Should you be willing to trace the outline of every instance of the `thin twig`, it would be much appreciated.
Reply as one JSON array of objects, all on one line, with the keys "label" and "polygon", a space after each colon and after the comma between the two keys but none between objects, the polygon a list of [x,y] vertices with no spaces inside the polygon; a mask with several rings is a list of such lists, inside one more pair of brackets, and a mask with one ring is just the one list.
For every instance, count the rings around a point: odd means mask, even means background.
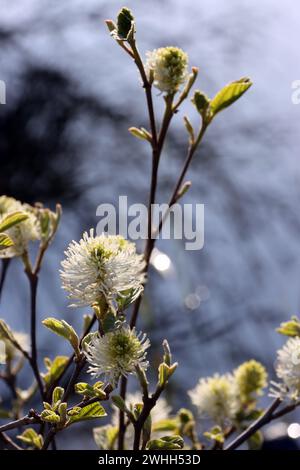
[{"label": "thin twig", "polygon": [[5,432],[0,432],[0,437],[3,442],[9,446],[14,450],[23,450],[22,447],[21,447],[14,442]]},{"label": "thin twig", "polygon": [[150,397],[143,397],[143,408],[141,414],[137,420],[134,424],[134,430],[135,432],[134,437],[134,441],[133,450],[139,450],[142,430],[144,425],[152,410],[155,406],[158,399],[163,391],[164,387],[158,386],[154,394]]},{"label": "thin twig", "polygon": [[275,410],[279,407],[282,401],[280,398],[276,398],[260,417],[255,421],[242,433],[227,446],[224,450],[233,450],[237,448],[246,441],[256,432],[262,427],[274,419],[273,414]]},{"label": "thin twig", "polygon": [[3,425],[1,426],[0,427],[0,432],[2,432],[17,428],[25,425],[34,424],[40,422],[40,418],[39,420],[37,416],[36,417],[32,417],[27,415],[28,416],[23,417],[19,419]]}]

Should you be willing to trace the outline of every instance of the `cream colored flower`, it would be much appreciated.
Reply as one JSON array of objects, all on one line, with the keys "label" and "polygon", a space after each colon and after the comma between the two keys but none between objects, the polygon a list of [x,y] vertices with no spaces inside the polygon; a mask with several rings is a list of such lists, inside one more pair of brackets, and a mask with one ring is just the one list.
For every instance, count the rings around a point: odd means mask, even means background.
[{"label": "cream colored flower", "polygon": [[163,92],[170,94],[175,93],[187,79],[188,56],[182,49],[175,47],[166,47],[162,48],[156,49],[151,52],[147,52],[146,70],[149,78],[153,75],[153,85]]},{"label": "cream colored flower", "polygon": [[86,358],[90,365],[88,372],[96,378],[103,375],[105,380],[115,387],[121,375],[125,376],[136,373],[136,366],[139,365],[142,369],[146,370],[149,364],[146,358],[147,354],[146,350],[150,347],[150,342],[146,335],[141,333],[137,334],[135,328],[131,329],[127,324],[121,324],[116,329],[100,337],[98,333],[92,334],[90,342],[84,345]]},{"label": "cream colored flower", "polygon": [[300,395],[300,337],[295,337],[293,338],[289,338],[284,346],[277,351],[277,356],[276,371],[277,377],[282,381],[279,384],[272,382],[273,387],[270,391],[270,395],[276,397],[298,399]]},{"label": "cream colored flower", "polygon": [[228,421],[233,420],[238,409],[238,403],[236,397],[236,389],[233,376],[229,374],[223,375],[215,374],[214,376],[200,379],[196,387],[188,392],[192,402],[197,408],[200,416],[210,418],[217,424],[222,425]]},{"label": "cream colored flower", "polygon": [[62,281],[62,286],[69,294],[69,298],[73,301],[72,306],[90,306],[96,304],[102,305],[105,300],[111,307],[120,300],[125,299],[132,303],[141,293],[145,279],[144,269],[145,263],[143,256],[136,253],[135,245],[120,236],[111,236],[103,234],[99,236],[94,236],[94,232],[92,228],[89,235],[86,231],[79,242],[72,241],[65,253],[66,259],[61,263],[63,268],[60,272]]}]

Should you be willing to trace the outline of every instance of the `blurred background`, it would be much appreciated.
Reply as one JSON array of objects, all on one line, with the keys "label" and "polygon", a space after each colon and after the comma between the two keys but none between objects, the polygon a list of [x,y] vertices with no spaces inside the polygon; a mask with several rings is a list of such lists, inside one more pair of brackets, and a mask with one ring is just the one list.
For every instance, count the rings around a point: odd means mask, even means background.
[{"label": "blurred background", "polygon": [[[151,270],[139,326],[148,331],[153,344],[152,361],[158,361],[161,341],[166,335],[180,366],[170,385],[168,399],[174,410],[187,403],[186,390],[194,386],[200,376],[229,371],[243,361],[252,358],[265,362],[272,377],[276,350],[284,341],[274,330],[279,323],[298,313],[300,300],[300,189],[299,140],[300,105],[291,104],[292,81],[299,79],[299,28],[298,5],[291,0],[285,2],[238,0],[227,2],[219,0],[166,0],[128,1],[137,19],[137,35],[141,52],[168,45],[181,46],[190,56],[190,65],[200,68],[197,86],[211,96],[226,83],[246,75],[252,78],[254,86],[238,103],[218,116],[209,130],[188,174],[193,184],[183,202],[205,204],[205,246],[200,252],[186,251],[182,240],[158,241],[158,257]],[[63,205],[64,213],[59,232],[45,259],[38,300],[39,319],[50,315],[64,318],[79,328],[81,324],[80,311],[68,308],[65,294],[61,289],[58,272],[64,249],[72,239],[78,239],[83,231],[97,225],[96,208],[101,203],[118,204],[119,195],[128,195],[128,204],[148,201],[150,158],[147,146],[127,133],[128,126],[147,126],[145,102],[137,71],[129,58],[111,39],[104,24],[105,18],[113,18],[125,2],[117,0],[66,0],[54,2],[44,0],[0,1],[0,79],[7,83],[7,105],[0,105],[0,192],[30,203],[39,201],[54,209],[57,201]],[[185,156],[187,137],[181,121],[186,112],[196,124],[196,115],[188,103],[174,119],[161,163],[158,202],[167,202]],[[0,314],[14,329],[29,331],[28,286],[19,261],[15,260],[9,267],[0,307]],[[281,423],[272,425],[266,432],[270,447],[282,437],[285,448],[299,445],[300,440],[288,438],[288,426],[300,419],[295,413]],[[53,341],[56,353],[67,352],[63,342],[41,328],[39,344],[40,356],[53,355]],[[78,439],[70,441],[68,432],[58,442],[59,447],[95,448],[89,433],[83,433],[78,425]],[[156,104],[161,111],[162,97],[155,93]],[[7,389],[1,388],[2,400],[8,400]]]}]

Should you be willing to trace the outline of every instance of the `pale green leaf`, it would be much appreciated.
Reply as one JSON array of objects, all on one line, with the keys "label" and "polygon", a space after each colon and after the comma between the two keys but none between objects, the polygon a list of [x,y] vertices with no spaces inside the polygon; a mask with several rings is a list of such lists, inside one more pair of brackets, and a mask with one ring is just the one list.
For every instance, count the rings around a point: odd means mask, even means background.
[{"label": "pale green leaf", "polygon": [[294,316],[290,321],[281,323],[280,327],[276,330],[279,333],[286,336],[295,337],[300,337],[300,322],[298,318]]},{"label": "pale green leaf", "polygon": [[251,87],[252,83],[249,78],[245,77],[233,82],[226,85],[217,93],[210,103],[210,109],[212,117],[224,109],[228,107],[236,101]]},{"label": "pale green leaf", "polygon": [[83,421],[100,418],[101,418],[107,415],[103,407],[97,402],[86,406],[82,408],[80,412],[78,414],[69,417],[68,425],[78,422]]},{"label": "pale green leaf", "polygon": [[47,368],[47,373],[43,374],[42,375],[43,378],[47,386],[51,385],[54,382],[59,378],[67,363],[69,359],[67,356],[58,356],[51,362],[48,357],[47,359],[46,357],[45,364]]},{"label": "pale green leaf", "polygon": [[3,233],[0,233],[0,250],[3,250],[8,248],[14,245],[14,244],[10,237],[7,235]]},{"label": "pale green leaf", "polygon": [[8,216],[4,217],[0,224],[0,231],[3,232],[22,222],[27,219],[28,219],[29,215],[24,212],[20,211],[6,215]]},{"label": "pale green leaf", "polygon": [[184,442],[181,436],[166,436],[159,439],[155,439],[148,442],[146,448],[149,450],[169,450],[182,449],[184,446]]}]

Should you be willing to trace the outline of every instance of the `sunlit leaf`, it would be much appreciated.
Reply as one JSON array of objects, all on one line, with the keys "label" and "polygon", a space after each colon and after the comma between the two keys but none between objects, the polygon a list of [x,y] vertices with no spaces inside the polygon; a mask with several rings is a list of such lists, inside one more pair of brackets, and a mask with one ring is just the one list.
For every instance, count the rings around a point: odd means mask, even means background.
[{"label": "sunlit leaf", "polygon": [[212,116],[214,116],[221,111],[228,107],[236,101],[251,87],[252,83],[249,78],[246,77],[239,80],[230,83],[224,86],[215,96],[210,103],[210,109]]}]

